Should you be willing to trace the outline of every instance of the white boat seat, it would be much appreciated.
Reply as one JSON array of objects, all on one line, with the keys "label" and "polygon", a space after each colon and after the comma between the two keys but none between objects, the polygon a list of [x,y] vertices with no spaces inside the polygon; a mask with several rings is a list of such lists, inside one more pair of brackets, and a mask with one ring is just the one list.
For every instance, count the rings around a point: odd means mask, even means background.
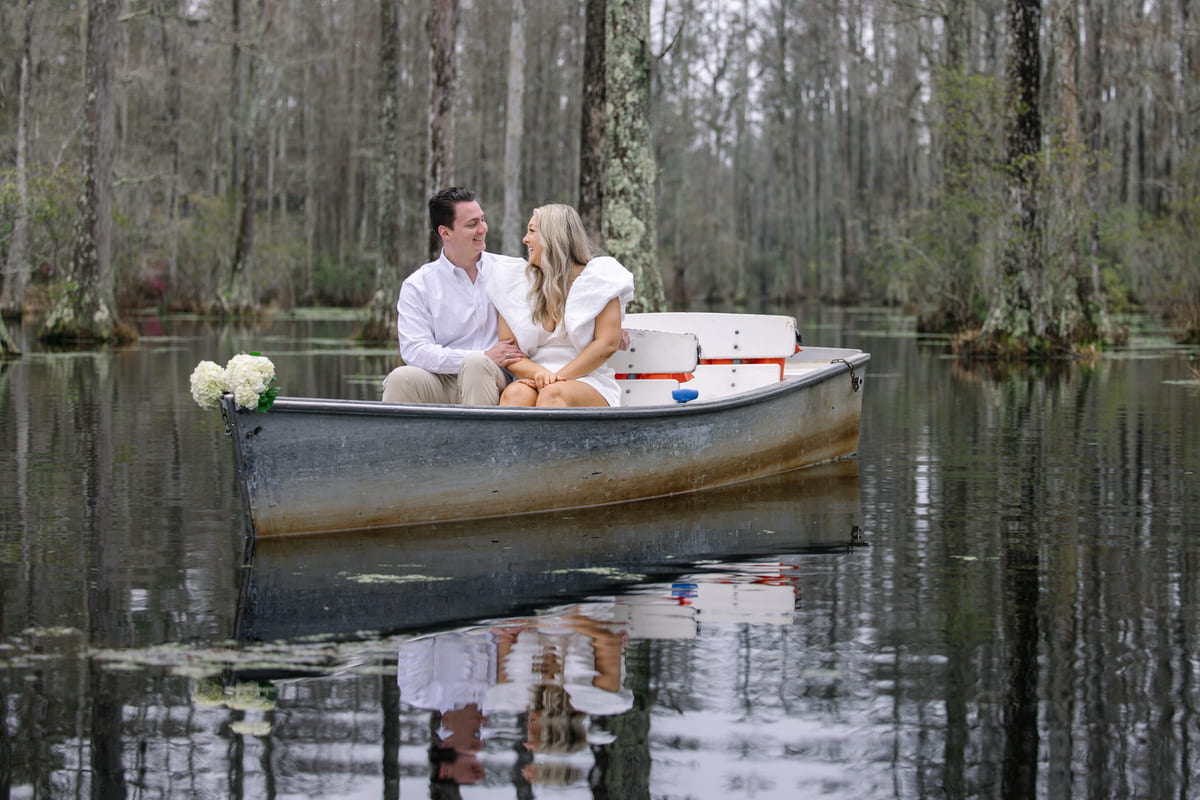
[{"label": "white boat seat", "polygon": [[679,380],[667,379],[645,378],[625,378],[616,380],[621,391],[621,406],[672,405],[676,403],[672,393],[681,387]]},{"label": "white boat seat", "polygon": [[675,402],[670,392],[681,386],[698,391],[697,402],[717,399],[780,381],[784,377],[785,361],[797,352],[795,317],[780,315],[747,315],[743,314],[662,312],[628,314],[624,323],[645,333],[652,331],[694,335],[699,347],[699,361],[692,369],[670,368],[676,361],[666,358],[658,372],[669,373],[691,372],[692,380],[678,382],[676,375],[664,374],[641,377],[655,379],[653,385],[622,385],[622,403],[630,405],[669,404]]},{"label": "white boat seat", "polygon": [[677,402],[671,393],[689,380],[699,361],[699,346],[695,334],[641,329],[627,326],[631,342],[628,350],[619,350],[606,363],[615,370],[621,393],[621,406],[673,405]]},{"label": "white boat seat", "polygon": [[705,364],[701,363],[695,370],[693,379],[686,384],[687,388],[696,389],[699,393],[698,402],[720,398],[779,382],[782,378],[780,365],[772,363],[726,364]]},{"label": "white boat seat", "polygon": [[794,317],[782,315],[759,315],[716,313],[663,312],[627,314],[625,320],[626,327],[695,334],[699,343],[701,361],[732,359],[786,359],[796,352],[796,322]]},{"label": "white boat seat", "polygon": [[626,329],[630,336],[630,347],[626,350],[618,350],[606,363],[619,374],[678,373],[691,372],[699,361],[699,346],[697,337],[692,333],[669,332],[641,329],[627,323]]}]

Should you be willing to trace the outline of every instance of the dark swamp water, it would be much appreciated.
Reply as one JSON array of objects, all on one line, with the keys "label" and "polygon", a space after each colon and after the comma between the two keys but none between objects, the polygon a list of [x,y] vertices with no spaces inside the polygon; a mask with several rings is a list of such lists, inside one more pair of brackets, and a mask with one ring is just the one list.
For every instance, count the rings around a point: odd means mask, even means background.
[{"label": "dark swamp water", "polygon": [[[264,545],[244,564],[243,521],[221,414],[197,409],[186,388],[194,364],[256,349],[274,359],[285,394],[374,399],[393,352],[353,347],[349,318],[287,317],[259,326],[225,327],[190,319],[139,318],[139,346],[106,353],[44,353],[21,330],[26,356],[0,366],[0,798],[328,798],[774,798],[819,797],[1192,798],[1200,795],[1200,384],[1192,368],[1200,354],[1142,328],[1127,348],[1086,364],[999,375],[955,362],[942,341],[917,338],[903,318],[881,313],[798,311],[804,342],[869,350],[860,454],[849,461],[702,495],[566,514]],[[438,743],[458,746],[453,764],[434,768]],[[436,768],[463,782],[432,780]]]}]

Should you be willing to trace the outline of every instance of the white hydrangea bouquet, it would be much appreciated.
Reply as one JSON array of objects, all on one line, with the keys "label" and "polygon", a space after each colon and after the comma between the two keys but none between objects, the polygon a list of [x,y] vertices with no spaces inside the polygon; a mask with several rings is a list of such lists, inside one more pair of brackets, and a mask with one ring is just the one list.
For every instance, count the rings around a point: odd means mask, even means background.
[{"label": "white hydrangea bouquet", "polygon": [[270,359],[257,353],[242,353],[232,357],[224,368],[211,361],[201,361],[190,376],[190,386],[193,399],[203,409],[214,409],[219,406],[222,395],[226,393],[233,394],[238,407],[263,412],[269,410],[281,388],[273,385],[275,378],[275,368]]}]

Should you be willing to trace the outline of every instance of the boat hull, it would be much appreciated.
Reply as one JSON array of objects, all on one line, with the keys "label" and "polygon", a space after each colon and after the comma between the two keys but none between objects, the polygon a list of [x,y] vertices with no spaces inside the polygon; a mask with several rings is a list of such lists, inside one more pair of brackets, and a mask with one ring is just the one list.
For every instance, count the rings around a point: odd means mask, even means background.
[{"label": "boat hull", "polygon": [[802,357],[822,365],[745,395],[677,406],[553,410],[397,404],[279,397],[269,413],[235,411],[229,395],[224,400],[244,504],[252,534],[261,537],[383,527],[533,513],[673,495],[762,477],[851,455],[857,451],[862,407],[860,384],[869,356],[858,351],[808,348]]}]

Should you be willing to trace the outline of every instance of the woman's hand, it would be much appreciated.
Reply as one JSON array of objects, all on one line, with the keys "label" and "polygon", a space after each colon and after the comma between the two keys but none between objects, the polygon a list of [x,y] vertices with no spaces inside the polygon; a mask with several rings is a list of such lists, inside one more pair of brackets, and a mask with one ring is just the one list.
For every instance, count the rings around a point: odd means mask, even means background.
[{"label": "woman's hand", "polygon": [[557,374],[532,362],[528,362],[532,365],[533,374],[528,377],[520,377],[514,383],[521,383],[528,386],[536,391],[540,391],[550,384],[560,381],[567,380]]},{"label": "woman's hand", "polygon": [[545,388],[545,386],[563,379],[558,374],[538,365],[534,373],[531,377],[533,387],[539,391]]}]

